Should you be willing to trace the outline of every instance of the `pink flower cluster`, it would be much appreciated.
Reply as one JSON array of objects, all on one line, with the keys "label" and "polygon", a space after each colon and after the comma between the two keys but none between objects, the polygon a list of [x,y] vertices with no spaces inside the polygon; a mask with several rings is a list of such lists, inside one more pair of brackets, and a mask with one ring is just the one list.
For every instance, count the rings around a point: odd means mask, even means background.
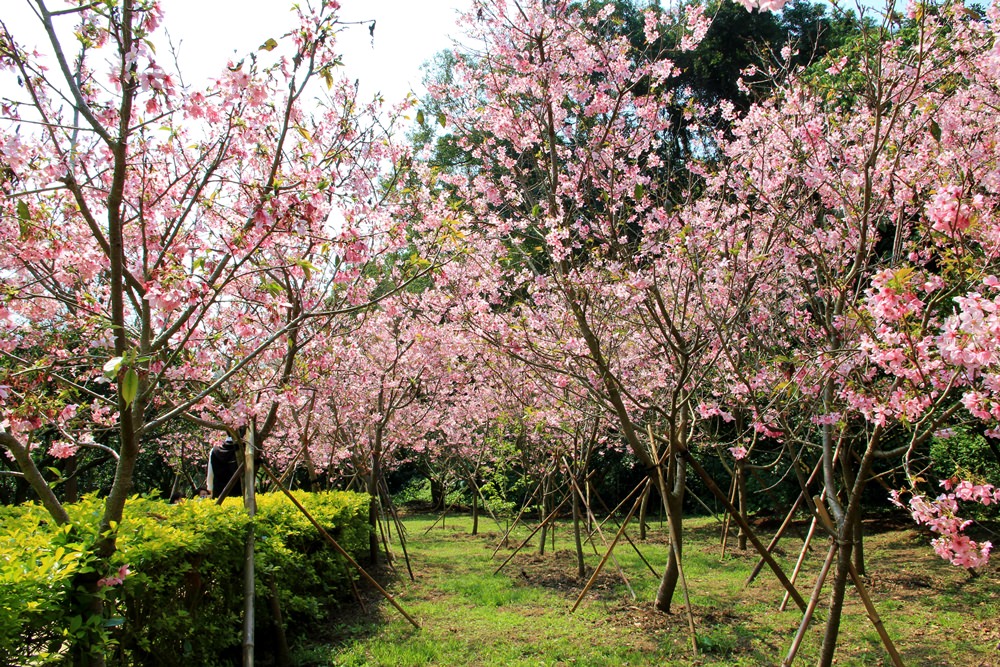
[{"label": "pink flower cluster", "polygon": [[935,195],[927,207],[926,212],[934,230],[951,234],[965,231],[972,224],[972,210],[982,208],[983,199],[981,195],[976,195],[968,204],[962,201],[963,192],[961,186],[951,185],[943,188]]},{"label": "pink flower cluster", "polygon": [[[1000,502],[1000,490],[989,484],[976,485],[969,481],[948,479],[940,482],[947,492],[930,501],[924,495],[914,494],[907,505],[914,520],[919,524],[927,525],[932,531],[942,536],[931,541],[936,553],[953,564],[961,567],[972,568],[982,567],[988,563],[992,542],[986,541],[980,544],[972,540],[962,532],[973,522],[958,516],[959,500],[987,505]],[[899,492],[894,491],[890,495],[892,502],[903,508]]]},{"label": "pink flower cluster", "polygon": [[786,4],[787,0],[738,0],[739,4],[745,7],[746,11],[752,11],[757,8],[761,11],[778,11]]},{"label": "pink flower cluster", "polygon": [[745,447],[741,446],[734,446],[729,448],[729,450],[733,457],[737,460],[742,460],[747,457],[748,451]]},{"label": "pink flower cluster", "polygon": [[131,573],[129,569],[129,565],[125,564],[120,567],[114,575],[98,580],[97,585],[99,588],[110,587],[121,585],[124,581]]}]

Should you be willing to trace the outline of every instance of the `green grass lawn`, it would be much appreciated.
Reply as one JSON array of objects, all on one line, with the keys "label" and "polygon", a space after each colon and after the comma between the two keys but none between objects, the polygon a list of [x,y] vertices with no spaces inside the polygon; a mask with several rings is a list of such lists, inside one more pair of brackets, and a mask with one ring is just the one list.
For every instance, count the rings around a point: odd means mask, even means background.
[{"label": "green grass lawn", "polygon": [[[629,544],[623,541],[575,613],[569,611],[585,582],[578,579],[570,525],[560,524],[543,557],[538,555],[537,535],[498,575],[493,573],[528,531],[518,532],[509,546],[492,555],[503,533],[495,526],[478,536],[470,536],[471,520],[455,516],[429,530],[435,517],[411,516],[404,520],[416,582],[410,582],[397,544],[397,575],[388,574],[388,589],[422,627],[417,631],[394,608],[370,595],[367,614],[353,608],[331,622],[331,645],[299,652],[300,663],[344,666],[405,665],[549,666],[554,665],[778,665],[785,656],[801,617],[794,605],[779,612],[783,590],[767,567],[748,589],[743,583],[757,560],[754,553],[737,551],[732,540],[725,559],[721,559],[719,524],[711,518],[689,519],[685,535],[685,565],[700,650],[694,654],[681,592],[676,593],[672,615],[656,613],[651,606],[660,577],[654,576]],[[1000,579],[996,566],[975,579],[942,561],[930,549],[927,538],[910,528],[873,534],[867,538],[868,583],[874,602],[907,665],[1000,665]],[[849,589],[837,665],[886,665],[891,664],[855,593]],[[812,665],[818,652],[827,599],[825,595],[795,664]],[[659,573],[666,561],[665,527],[653,526],[648,541],[635,545]],[[807,599],[828,542],[815,542],[798,587]],[[782,541],[778,559],[789,576],[802,544],[800,537],[791,534]],[[595,535],[599,554],[587,545],[588,577],[605,550]],[[608,526],[605,533],[609,541],[615,529]]]}]

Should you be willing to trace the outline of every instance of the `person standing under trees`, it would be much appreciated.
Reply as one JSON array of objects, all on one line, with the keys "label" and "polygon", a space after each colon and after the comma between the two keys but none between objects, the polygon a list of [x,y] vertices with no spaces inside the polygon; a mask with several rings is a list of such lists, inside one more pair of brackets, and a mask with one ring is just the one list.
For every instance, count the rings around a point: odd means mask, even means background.
[{"label": "person standing under trees", "polygon": [[[236,445],[232,437],[227,437],[223,444],[212,448],[209,457],[206,486],[213,499],[217,499],[223,492],[236,472],[238,467]],[[239,483],[238,480],[228,495],[238,495]]]}]

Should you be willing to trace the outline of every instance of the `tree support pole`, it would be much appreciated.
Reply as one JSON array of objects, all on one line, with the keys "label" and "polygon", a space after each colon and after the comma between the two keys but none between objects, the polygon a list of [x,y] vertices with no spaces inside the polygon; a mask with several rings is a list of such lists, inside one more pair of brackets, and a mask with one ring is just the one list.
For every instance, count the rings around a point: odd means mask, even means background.
[{"label": "tree support pole", "polygon": [[[790,524],[803,498],[801,491],[781,525],[766,548],[770,554]],[[764,559],[760,559],[751,573],[745,582],[744,587],[749,587],[760,572],[765,564]]]},{"label": "tree support pole", "polygon": [[[570,476],[570,478],[578,496],[583,502],[587,512],[588,522],[592,519],[596,522],[591,506],[585,497],[583,491],[576,482],[574,477]],[[658,574],[641,552],[638,547],[630,537],[626,531],[623,536],[630,545],[637,555],[649,569],[654,577]],[[608,521],[618,509],[639,489],[642,484],[646,484],[646,491],[650,490],[651,486],[647,477],[647,481],[641,483],[630,492],[626,498],[609,514]],[[597,499],[606,510],[607,506],[599,494],[597,494]],[[592,535],[588,535],[588,540],[593,544],[591,539]],[[564,458],[564,467],[569,465]],[[603,525],[603,522],[597,525]]]},{"label": "tree support pole", "polygon": [[[720,540],[721,552],[720,561],[725,559],[728,543],[729,532],[731,523],[731,514],[727,511],[724,516]],[[735,471],[731,480],[729,495],[729,503],[732,504],[735,498],[737,484]]]},{"label": "tree support pole", "polygon": [[420,629],[420,625],[414,620],[378,582],[359,565],[343,547],[332,538],[329,534],[279,480],[268,466],[261,467],[269,477],[277,484],[279,488],[315,527],[327,542],[355,568],[363,578],[375,587],[385,599],[397,609],[416,629]]},{"label": "tree support pole", "polygon": [[[806,494],[806,490],[816,477],[820,470],[820,463],[816,463],[809,477],[802,486],[802,489],[786,518],[772,540],[768,547],[768,553],[770,553],[779,540],[790,523],[795,511],[802,501],[805,500],[807,505],[811,511],[812,507],[809,498]],[[757,564],[745,583],[745,587],[749,587],[761,570],[765,562],[762,558]],[[782,611],[787,601],[787,595],[782,606]],[[810,530],[814,530],[815,526],[813,525]],[[794,583],[795,577],[790,580]],[[793,460],[793,466],[796,464]],[[808,537],[806,543],[808,546]]]},{"label": "tree support pole", "polygon": [[747,523],[740,516],[735,507],[731,504],[712,479],[694,458],[687,449],[681,449],[679,453],[703,481],[716,498],[725,504],[726,508],[741,525],[747,533],[748,538],[767,563],[776,576],[802,611],[806,610],[806,602],[788,579],[778,564],[768,552]]},{"label": "tree support pole", "polygon": [[611,556],[615,546],[623,533],[629,521],[641,503],[641,495],[636,500],[626,518],[617,532],[608,550],[587,582],[570,611],[571,614],[576,610],[583,598],[592,586],[598,575],[599,575],[607,561]]},{"label": "tree support pole", "polygon": [[790,667],[796,655],[820,598],[825,580],[837,551],[837,544],[833,541],[823,565],[818,575],[814,589],[804,613],[795,637],[784,660],[780,667]]},{"label": "tree support pole", "polygon": [[[904,667],[904,664],[869,596],[852,558],[849,562],[849,572],[860,597],[865,607],[868,616],[879,635],[892,660],[895,667]],[[836,535],[833,522],[821,497],[817,496],[814,500],[819,517],[828,531]]]},{"label": "tree support pole", "polygon": [[[817,524],[817,520],[815,516],[811,522],[806,538],[791,577],[791,582],[795,584],[811,542],[814,535]],[[789,596],[786,592],[778,611],[785,611]]]},{"label": "tree support pole", "polygon": [[685,493],[695,499],[718,523],[722,523],[722,519],[719,519],[717,511],[711,508],[699,497],[685,484]]},{"label": "tree support pole", "polygon": [[527,543],[539,530],[549,522],[554,519],[565,503],[569,500],[570,496],[567,494],[556,508],[528,535],[508,557],[494,572],[494,575],[499,573],[503,568]]},{"label": "tree support pole", "polygon": [[404,559],[410,579],[415,583],[415,577],[412,570],[411,564],[406,545],[406,538],[404,529],[390,495],[385,480],[380,480],[381,490],[386,500],[386,506],[388,509],[388,513],[396,527],[400,542],[401,550],[403,551]]},{"label": "tree support pole", "polygon": [[[636,600],[637,596],[620,564],[614,556],[612,551],[620,536],[627,536],[626,528],[628,522],[634,514],[637,506],[634,504],[625,521],[618,529],[612,545],[607,549],[607,554],[602,560],[602,567],[609,557],[614,562],[617,570],[623,581],[628,588],[633,599]],[[588,516],[594,520],[595,524],[595,532],[600,536],[605,547],[609,546],[607,541],[604,537],[601,527],[604,523],[597,523],[591,507],[587,504],[586,509]],[[638,503],[640,508],[644,494],[640,493],[635,502]],[[598,552],[592,539],[589,540],[596,554]],[[630,498],[632,494],[630,494],[626,501]],[[599,495],[597,500],[601,501]],[[648,489],[648,479],[646,483]],[[577,491],[580,487],[576,487]]]}]

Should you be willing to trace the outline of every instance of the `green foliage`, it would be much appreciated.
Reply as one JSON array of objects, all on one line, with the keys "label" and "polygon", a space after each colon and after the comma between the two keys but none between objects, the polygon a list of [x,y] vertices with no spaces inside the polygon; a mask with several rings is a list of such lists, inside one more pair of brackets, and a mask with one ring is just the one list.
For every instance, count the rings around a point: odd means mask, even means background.
[{"label": "green foliage", "polygon": [[1000,459],[995,444],[993,448],[984,436],[967,427],[955,427],[950,438],[933,438],[931,446],[931,455],[934,474],[941,479],[949,478],[954,476],[978,483],[987,483],[1000,486]]},{"label": "green foliage", "polygon": [[[109,664],[200,665],[228,664],[227,653],[239,647],[242,614],[244,545],[252,522],[237,499],[219,506],[206,500],[171,505],[153,498],[131,498],[118,533],[118,548],[107,572],[95,572],[96,559],[89,549],[98,536],[87,531],[104,506],[101,500],[91,495],[69,508],[72,524],[57,528],[38,505],[0,508],[0,663],[43,665],[63,659],[65,651],[77,642],[98,636],[109,650]],[[351,572],[304,515],[281,494],[260,494],[255,522],[259,635],[265,637],[272,625],[267,597],[274,581],[286,624],[298,632],[289,632],[290,639],[309,636],[309,630],[349,591]],[[294,494],[328,533],[351,554],[363,554],[368,543],[367,496],[340,492],[316,494]],[[99,596],[107,602],[104,616],[86,615],[78,598],[88,578],[113,577],[124,564],[130,569],[122,584],[98,587]]]},{"label": "green foliage", "polygon": [[417,505],[431,506],[432,502],[431,485],[430,480],[425,477],[416,476],[409,479],[405,485],[400,491],[393,495],[393,503],[398,506]]},{"label": "green foliage", "polygon": [[71,526],[57,527],[51,525],[47,515],[36,508],[0,507],[0,663],[15,664],[15,660],[25,660],[25,664],[37,665],[50,664],[59,657],[48,649],[81,629],[80,616],[72,617],[66,613],[73,578],[93,570],[84,544],[74,538]]}]

